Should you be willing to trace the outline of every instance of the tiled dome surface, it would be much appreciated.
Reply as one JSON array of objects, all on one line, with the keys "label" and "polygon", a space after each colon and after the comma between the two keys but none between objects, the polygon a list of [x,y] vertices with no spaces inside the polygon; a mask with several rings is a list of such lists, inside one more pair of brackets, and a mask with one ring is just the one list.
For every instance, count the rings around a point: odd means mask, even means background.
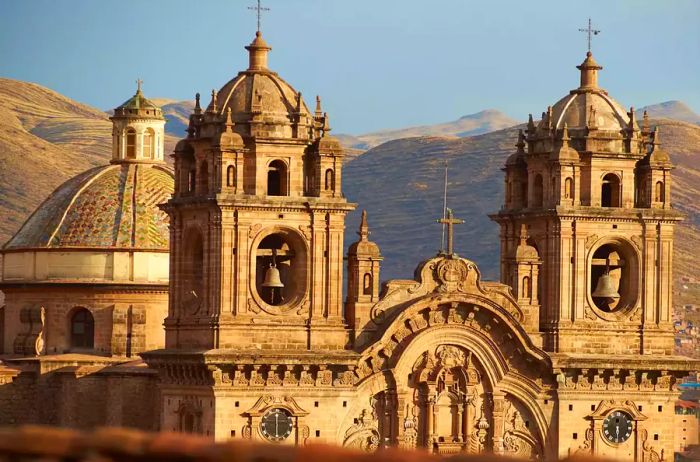
[{"label": "tiled dome surface", "polygon": [[57,188],[30,217],[6,245],[4,249],[81,247],[150,249],[157,250],[169,250],[168,216],[156,206],[168,200],[174,189],[173,174],[163,166],[131,164],[121,164],[94,168],[76,176]]}]

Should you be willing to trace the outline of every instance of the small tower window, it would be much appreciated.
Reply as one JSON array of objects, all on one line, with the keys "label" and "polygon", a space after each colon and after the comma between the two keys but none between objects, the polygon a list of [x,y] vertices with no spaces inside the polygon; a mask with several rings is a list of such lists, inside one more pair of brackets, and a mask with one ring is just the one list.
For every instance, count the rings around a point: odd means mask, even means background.
[{"label": "small tower window", "polygon": [[235,187],[235,180],[236,182],[235,173],[235,167],[231,165],[227,167],[227,173],[226,177],[227,179],[226,183],[227,187],[231,187],[231,188]]},{"label": "small tower window", "polygon": [[610,173],[603,177],[601,193],[601,207],[621,207],[621,195],[620,180],[617,175]]},{"label": "small tower window", "polygon": [[136,131],[130,127],[127,131],[126,150],[126,157],[129,159],[136,159]]},{"label": "small tower window", "polygon": [[192,193],[195,189],[196,183],[196,171],[192,168],[188,173],[188,192]]},{"label": "small tower window", "polygon": [[325,173],[325,188],[326,190],[331,191],[335,190],[334,177],[334,171],[331,169],[327,169]]},{"label": "small tower window", "polygon": [[551,180],[550,192],[549,196],[554,200],[556,201],[559,195],[557,190],[557,186],[556,177],[552,177]]},{"label": "small tower window", "polygon": [[94,319],[90,311],[84,308],[78,308],[73,314],[70,320],[71,344],[72,348],[90,349],[94,348]]},{"label": "small tower window", "polygon": [[512,199],[512,182],[510,181],[509,180],[506,184],[506,203],[507,205],[511,205]]},{"label": "small tower window", "polygon": [[369,273],[365,273],[363,279],[363,294],[366,295],[371,295],[372,293],[373,286],[372,281],[372,275]]},{"label": "small tower window", "polygon": [[154,150],[154,142],[155,138],[153,129],[149,128],[144,131],[143,137],[143,156],[145,159],[149,159],[153,158]]},{"label": "small tower window", "polygon": [[665,197],[664,184],[662,181],[658,181],[655,186],[655,202],[659,202],[662,203],[665,201]]},{"label": "small tower window", "polygon": [[287,190],[287,168],[285,163],[280,160],[275,160],[269,164],[267,176],[267,196],[284,196],[288,195]]},{"label": "small tower window", "polygon": [[541,207],[543,204],[543,179],[541,175],[537,174],[534,179],[533,188],[533,207]]},{"label": "small tower window", "polygon": [[520,185],[521,192],[520,190],[521,195],[520,200],[522,204],[523,208],[528,206],[528,183],[527,179],[523,179]]},{"label": "small tower window", "polygon": [[569,177],[565,179],[565,198],[568,199],[573,199],[574,194],[573,193],[573,182],[572,178]]},{"label": "small tower window", "polygon": [[529,276],[524,276],[522,282],[522,298],[526,299],[531,297],[531,281]]}]

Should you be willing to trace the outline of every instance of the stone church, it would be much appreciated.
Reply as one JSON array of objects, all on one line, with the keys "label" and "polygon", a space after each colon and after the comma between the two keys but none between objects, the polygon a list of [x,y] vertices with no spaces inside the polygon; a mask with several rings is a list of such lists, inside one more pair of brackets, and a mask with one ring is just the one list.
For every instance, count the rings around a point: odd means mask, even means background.
[{"label": "stone church", "polygon": [[368,216],[363,212],[357,240],[344,252],[345,217],[357,207],[343,196],[343,150],[317,97],[313,112],[297,90],[268,68],[269,46],[259,31],[247,49],[250,63],[202,105],[198,94],[186,136],[174,149],[174,173],[163,162],[163,116],[141,91],[114,112],[114,153],[111,165],[87,171],[58,188],[4,247],[1,287],[8,297],[2,312],[4,362],[0,367],[0,423],[43,423],[86,428],[106,424],[198,433],[220,440],[232,438],[295,445],[323,442],[371,451],[386,446],[417,448],[441,454],[492,452],[538,459],[590,454],[639,461],[665,461],[673,458],[675,384],[697,364],[674,354],[671,318],[673,229],[682,216],[671,207],[671,163],[659,136],[597,86],[600,67],[589,52],[580,66],[580,84],[526,126],[505,166],[505,203],[491,218],[501,226],[501,282],[483,281],[477,265],[452,251],[453,227],[462,222],[450,213],[438,221],[447,226],[448,247],[417,265],[413,280],[391,280],[380,285],[381,251],[370,239]]}]

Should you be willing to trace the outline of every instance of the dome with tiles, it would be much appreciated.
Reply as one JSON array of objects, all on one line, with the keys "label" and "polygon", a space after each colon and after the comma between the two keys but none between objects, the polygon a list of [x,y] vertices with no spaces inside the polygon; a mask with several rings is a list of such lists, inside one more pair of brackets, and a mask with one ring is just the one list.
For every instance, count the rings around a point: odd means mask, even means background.
[{"label": "dome with tiles", "polygon": [[3,249],[76,248],[93,248],[167,251],[169,247],[169,231],[167,214],[159,209],[158,205],[167,201],[174,190],[174,178],[172,172],[164,165],[119,163],[91,169],[69,180],[57,188],[36,210]]}]

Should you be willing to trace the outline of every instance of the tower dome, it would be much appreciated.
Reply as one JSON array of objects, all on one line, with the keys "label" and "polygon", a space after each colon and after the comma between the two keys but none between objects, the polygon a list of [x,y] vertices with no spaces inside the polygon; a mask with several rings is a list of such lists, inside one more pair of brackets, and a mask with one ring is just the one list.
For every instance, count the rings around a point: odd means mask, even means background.
[{"label": "tower dome", "polygon": [[220,119],[224,117],[229,108],[235,131],[243,136],[260,136],[280,138],[290,138],[295,137],[307,139],[312,137],[308,130],[312,126],[313,118],[300,93],[277,74],[267,67],[267,55],[271,49],[258,30],[252,43],[245,47],[249,53],[249,67],[228,82],[217,92],[213,92],[211,101],[206,110],[210,114],[216,114]]},{"label": "tower dome", "polygon": [[[618,131],[631,129],[629,115],[619,103],[609,96],[607,92],[598,86],[598,71],[603,68],[595,60],[589,50],[584,61],[577,67],[581,72],[580,86],[561,99],[551,107],[551,111],[545,114],[541,124],[551,124],[551,127],[561,131],[566,124],[570,130],[583,129],[587,127],[593,127],[601,130]],[[638,130],[636,122],[632,121],[633,129]]]}]

